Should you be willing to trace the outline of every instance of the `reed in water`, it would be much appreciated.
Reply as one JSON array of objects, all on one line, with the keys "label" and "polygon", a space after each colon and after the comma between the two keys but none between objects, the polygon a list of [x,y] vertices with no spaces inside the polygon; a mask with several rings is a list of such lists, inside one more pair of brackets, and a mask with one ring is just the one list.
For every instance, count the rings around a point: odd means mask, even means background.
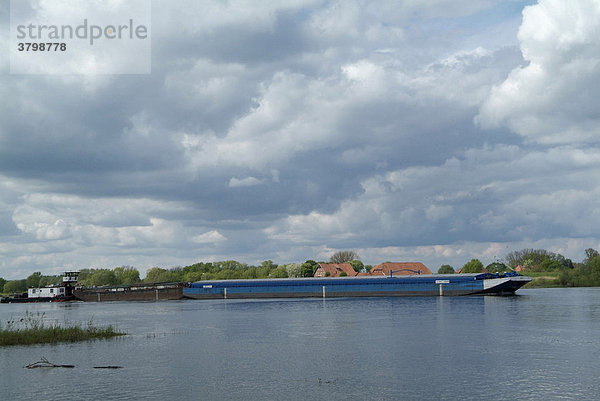
[{"label": "reed in water", "polygon": [[44,321],[45,313],[35,315],[27,311],[25,317],[20,319],[11,319],[4,325],[0,324],[0,346],[42,344],[50,343],[88,341],[88,340],[105,339],[126,335],[126,333],[115,330],[112,325],[101,327],[96,327],[91,320],[84,326],[77,323],[70,323],[60,324],[56,322],[48,324]]}]

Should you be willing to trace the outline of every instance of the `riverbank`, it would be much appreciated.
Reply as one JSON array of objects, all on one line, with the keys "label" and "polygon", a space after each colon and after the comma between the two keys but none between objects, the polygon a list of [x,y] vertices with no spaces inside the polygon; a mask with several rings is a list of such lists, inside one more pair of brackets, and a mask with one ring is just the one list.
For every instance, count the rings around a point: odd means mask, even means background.
[{"label": "riverbank", "polygon": [[523,288],[566,288],[566,286],[560,284],[558,280],[558,272],[528,272],[522,274],[532,277],[532,281],[526,284]]},{"label": "riverbank", "polygon": [[587,266],[585,265],[580,265],[572,269],[565,269],[550,271],[533,272],[527,271],[520,272],[521,274],[529,276],[534,279],[522,288],[562,288],[585,287],[600,287],[600,265]]}]

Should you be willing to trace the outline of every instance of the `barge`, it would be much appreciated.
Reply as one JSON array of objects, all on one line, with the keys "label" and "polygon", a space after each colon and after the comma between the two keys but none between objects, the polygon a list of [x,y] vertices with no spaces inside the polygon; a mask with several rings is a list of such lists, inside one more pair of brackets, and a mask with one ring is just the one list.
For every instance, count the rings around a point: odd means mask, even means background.
[{"label": "barge", "polygon": [[446,275],[436,274],[405,276],[346,277],[324,278],[262,279],[240,280],[218,280],[194,282],[186,285],[183,289],[183,296],[187,298],[200,299],[259,298],[346,297],[427,296],[454,296],[484,294],[512,294],[533,279],[512,272],[503,274],[478,273],[468,274],[450,274]]},{"label": "barge", "polygon": [[183,299],[183,283],[156,283],[154,284],[145,284],[105,287],[92,287],[88,288],[82,287],[76,287],[73,292],[75,298],[82,301],[93,302],[116,301],[148,301],[171,300]]}]

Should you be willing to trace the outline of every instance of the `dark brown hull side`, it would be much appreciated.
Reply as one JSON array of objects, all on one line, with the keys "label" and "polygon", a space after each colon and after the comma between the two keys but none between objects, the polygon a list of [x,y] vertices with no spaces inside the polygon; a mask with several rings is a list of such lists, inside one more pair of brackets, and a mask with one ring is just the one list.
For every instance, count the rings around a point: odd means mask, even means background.
[{"label": "dark brown hull side", "polygon": [[174,300],[183,299],[183,291],[182,287],[176,287],[174,288],[161,288],[141,289],[131,290],[133,289],[121,290],[109,290],[87,289],[74,290],[74,296],[81,301],[92,302],[117,301],[151,301]]}]

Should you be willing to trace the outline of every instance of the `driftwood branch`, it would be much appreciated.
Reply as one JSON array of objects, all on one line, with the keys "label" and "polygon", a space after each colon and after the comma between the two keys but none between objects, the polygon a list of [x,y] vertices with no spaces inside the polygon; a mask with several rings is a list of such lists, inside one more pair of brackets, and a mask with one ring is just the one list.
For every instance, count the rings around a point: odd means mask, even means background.
[{"label": "driftwood branch", "polygon": [[41,357],[41,360],[37,362],[24,366],[29,369],[36,368],[54,368],[58,367],[67,368],[74,368],[74,365],[56,364],[49,361],[44,357]]},{"label": "driftwood branch", "polygon": [[[73,368],[76,366],[74,365],[60,364],[56,364],[49,361],[44,357],[41,357],[41,360],[39,361],[25,366],[25,368],[31,369],[36,368],[55,368],[59,367],[66,368]],[[104,366],[94,366],[93,369],[121,369],[123,366],[111,365]]]}]

